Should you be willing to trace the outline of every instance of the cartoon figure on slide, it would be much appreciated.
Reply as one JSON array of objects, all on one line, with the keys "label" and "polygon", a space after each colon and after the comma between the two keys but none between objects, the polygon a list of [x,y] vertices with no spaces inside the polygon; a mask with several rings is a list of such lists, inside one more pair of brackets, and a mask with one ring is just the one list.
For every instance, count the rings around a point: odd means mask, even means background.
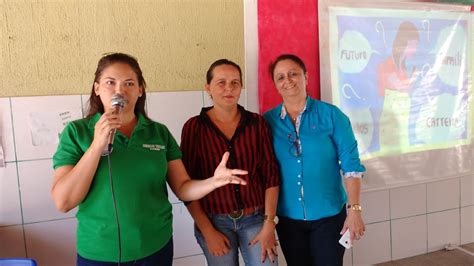
[{"label": "cartoon figure on slide", "polygon": [[373,140],[380,143],[380,150],[391,148],[401,147],[409,145],[409,135],[413,135],[410,131],[416,127],[409,125],[409,121],[416,120],[416,117],[410,117],[411,102],[410,95],[414,88],[415,81],[417,80],[420,73],[414,65],[411,69],[407,69],[406,59],[412,59],[416,54],[419,41],[419,33],[415,25],[411,22],[405,21],[399,27],[393,42],[391,56],[380,63],[377,67],[377,80],[378,96],[383,98],[383,106],[381,112],[374,112],[374,136],[379,135],[380,140]]}]

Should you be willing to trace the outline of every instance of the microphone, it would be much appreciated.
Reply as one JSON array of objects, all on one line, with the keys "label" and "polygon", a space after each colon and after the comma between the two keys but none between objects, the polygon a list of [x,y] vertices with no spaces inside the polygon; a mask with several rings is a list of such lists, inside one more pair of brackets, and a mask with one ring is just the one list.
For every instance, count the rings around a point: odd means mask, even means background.
[{"label": "microphone", "polygon": [[[111,106],[114,114],[119,114],[123,109],[125,105],[125,101],[124,97],[120,94],[115,93],[112,97],[111,102]],[[105,151],[104,149],[103,155],[108,155],[112,153],[114,138],[116,131],[116,129],[112,129],[109,133],[108,145],[107,146]]]}]

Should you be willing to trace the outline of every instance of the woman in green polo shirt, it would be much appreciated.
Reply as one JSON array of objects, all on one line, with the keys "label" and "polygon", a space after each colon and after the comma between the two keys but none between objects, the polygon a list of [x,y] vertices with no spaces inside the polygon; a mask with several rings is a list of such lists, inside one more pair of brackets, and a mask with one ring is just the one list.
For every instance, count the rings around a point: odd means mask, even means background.
[{"label": "woman in green polo shirt", "polygon": [[[181,160],[181,153],[175,140],[165,126],[148,118],[144,108],[146,97],[146,84],[139,65],[136,59],[126,54],[116,53],[104,56],[99,60],[91,93],[87,117],[68,124],[61,135],[58,148],[53,158],[54,174],[51,191],[54,202],[59,210],[65,212],[79,206],[76,216],[78,220],[77,233],[77,265],[115,265],[123,260],[122,265],[171,265],[173,256],[172,231],[172,207],[168,200],[166,182],[180,199],[186,201],[199,199],[215,189],[228,184],[246,184],[236,175],[245,175],[247,171],[226,168],[228,153],[224,154],[221,164],[217,167],[213,177],[199,181],[190,179]],[[124,108],[116,109],[112,103],[112,97],[117,94],[123,98]],[[109,156],[103,156],[103,151],[108,149],[109,135],[114,134],[113,149]]]}]

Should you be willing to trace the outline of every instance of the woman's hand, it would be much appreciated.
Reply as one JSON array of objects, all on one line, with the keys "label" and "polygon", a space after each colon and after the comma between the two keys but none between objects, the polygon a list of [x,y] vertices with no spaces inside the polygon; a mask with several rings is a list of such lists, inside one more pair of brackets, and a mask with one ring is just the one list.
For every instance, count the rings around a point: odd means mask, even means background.
[{"label": "woman's hand", "polygon": [[246,181],[236,176],[237,175],[245,175],[249,173],[245,170],[235,169],[229,169],[225,166],[229,157],[229,153],[227,151],[223,156],[222,160],[217,167],[213,176],[203,180],[191,180],[187,172],[181,159],[172,160],[168,162],[168,167],[167,180],[173,192],[183,201],[191,201],[200,199],[217,188],[230,184],[236,184],[247,185]]},{"label": "woman's hand", "polygon": [[98,121],[95,126],[94,133],[94,139],[91,145],[94,145],[97,149],[104,150],[108,144],[109,140],[109,135],[112,134],[112,131],[120,127],[121,123],[120,117],[118,113],[115,109],[111,109],[103,114]]},{"label": "woman's hand", "polygon": [[248,171],[237,169],[228,169],[226,166],[229,156],[229,152],[225,152],[220,163],[217,167],[212,178],[214,188],[218,188],[224,186],[228,184],[237,184],[246,185],[247,183],[246,181],[238,177],[237,175],[247,175]]},{"label": "woman's hand", "polygon": [[264,222],[261,230],[249,244],[253,246],[258,242],[260,242],[261,250],[261,262],[263,263],[267,256],[273,264],[275,260],[277,255],[277,248],[278,244],[275,238],[275,225],[270,222]]},{"label": "woman's hand", "polygon": [[202,233],[205,239],[205,240],[209,253],[213,255],[214,256],[222,256],[226,254],[230,251],[230,241],[225,235],[214,228],[213,228],[204,233],[203,231]]},{"label": "woman's hand", "polygon": [[361,216],[361,212],[356,210],[349,209],[347,215],[347,217],[344,223],[344,225],[340,233],[342,236],[348,228],[350,231],[350,241],[353,243],[354,240],[360,240],[363,235],[364,235],[365,231],[365,226]]}]

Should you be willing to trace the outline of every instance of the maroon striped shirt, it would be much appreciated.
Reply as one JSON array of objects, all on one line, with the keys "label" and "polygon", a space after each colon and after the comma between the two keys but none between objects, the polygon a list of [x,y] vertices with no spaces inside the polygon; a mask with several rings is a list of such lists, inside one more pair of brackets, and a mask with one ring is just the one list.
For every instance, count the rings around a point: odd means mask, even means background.
[{"label": "maroon striped shirt", "polygon": [[241,116],[239,124],[231,140],[228,140],[225,136],[210,119],[206,113],[211,107],[203,108],[200,115],[190,118],[185,124],[182,131],[181,147],[183,154],[183,161],[187,171],[192,179],[205,179],[214,175],[214,171],[220,162],[224,153],[229,150],[230,156],[227,164],[227,168],[248,170],[249,174],[241,177],[248,182],[246,186],[236,185],[229,185],[216,189],[201,200],[201,204],[206,213],[219,214],[226,214],[236,210],[254,207],[264,207],[265,195],[265,189],[272,187],[279,186],[279,174],[277,162],[274,155],[270,132],[267,123],[260,115],[247,111],[243,107],[238,106]]}]

